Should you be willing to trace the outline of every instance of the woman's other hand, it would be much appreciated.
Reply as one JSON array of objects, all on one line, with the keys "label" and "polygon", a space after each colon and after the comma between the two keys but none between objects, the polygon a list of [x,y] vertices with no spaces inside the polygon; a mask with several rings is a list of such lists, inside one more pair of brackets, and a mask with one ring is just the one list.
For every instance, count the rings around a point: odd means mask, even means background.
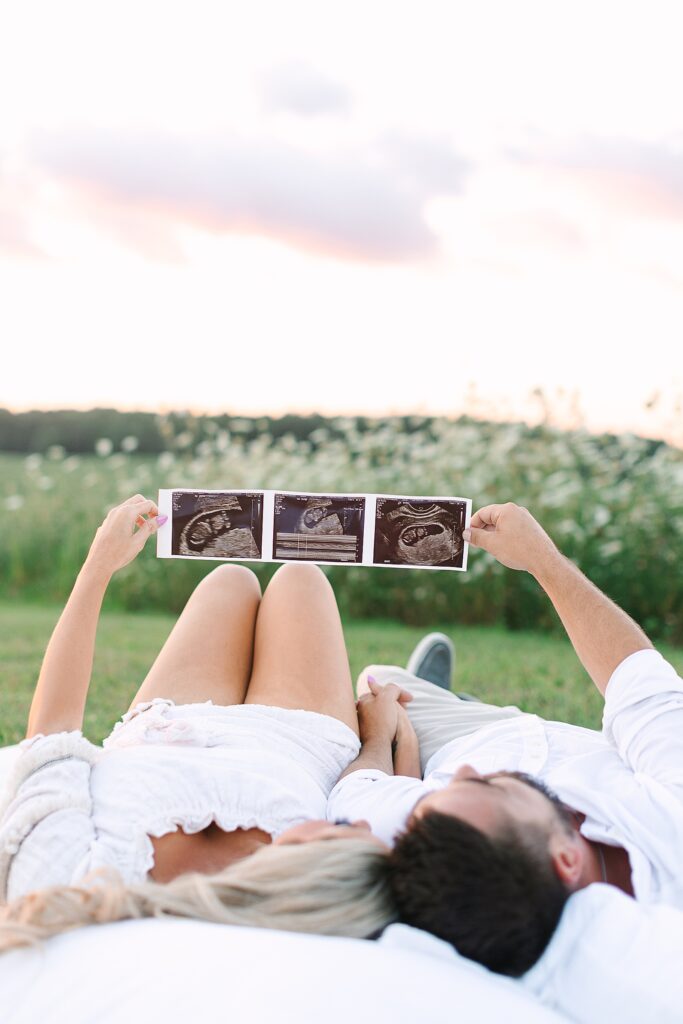
[{"label": "woman's other hand", "polygon": [[166,522],[167,517],[158,517],[158,506],[150,499],[146,499],[142,494],[137,494],[111,509],[97,531],[85,563],[107,577],[111,576],[119,569],[131,562],[140,552],[151,535],[155,534],[159,526]]}]

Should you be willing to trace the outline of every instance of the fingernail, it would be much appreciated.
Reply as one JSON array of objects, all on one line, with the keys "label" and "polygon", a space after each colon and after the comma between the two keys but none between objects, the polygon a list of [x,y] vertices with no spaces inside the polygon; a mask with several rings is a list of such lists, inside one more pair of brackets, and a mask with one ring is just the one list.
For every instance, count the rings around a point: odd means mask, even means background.
[{"label": "fingernail", "polygon": [[375,677],[371,675],[368,675],[367,678],[368,682],[370,682],[375,683],[376,681]]},{"label": "fingernail", "polygon": [[471,529],[467,528],[463,530],[463,537],[465,541],[469,542],[471,538]]},{"label": "fingernail", "polygon": [[162,526],[166,523],[168,519],[168,515],[159,515],[156,519],[157,527],[161,527]]}]

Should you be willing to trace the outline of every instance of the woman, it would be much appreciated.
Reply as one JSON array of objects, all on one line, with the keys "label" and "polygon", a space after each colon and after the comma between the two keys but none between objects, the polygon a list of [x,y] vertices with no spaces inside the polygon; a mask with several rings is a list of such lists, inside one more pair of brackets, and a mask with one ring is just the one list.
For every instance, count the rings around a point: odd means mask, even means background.
[{"label": "woman", "polygon": [[255,574],[240,565],[224,565],[211,572],[196,588],[127,712],[100,748],[88,742],[81,734],[99,611],[112,574],[133,560],[161,524],[156,503],[137,494],[110,511],[96,535],[72,593],[48,646],[30,711],[28,730],[0,818],[0,898],[12,900],[45,886],[73,886],[94,870],[113,867],[124,884],[167,882],[186,872],[214,873],[265,846],[288,829],[308,819],[324,819],[327,794],[359,751],[357,716],[342,628],[333,592],[322,572],[311,564],[286,564],[276,572],[262,598]]}]

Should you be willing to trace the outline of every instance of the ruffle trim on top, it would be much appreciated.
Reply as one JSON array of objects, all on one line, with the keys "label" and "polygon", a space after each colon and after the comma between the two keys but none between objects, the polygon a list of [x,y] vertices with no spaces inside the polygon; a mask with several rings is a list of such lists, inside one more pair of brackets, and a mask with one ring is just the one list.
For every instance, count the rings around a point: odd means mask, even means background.
[{"label": "ruffle trim on top", "polygon": [[304,816],[286,820],[256,815],[248,818],[222,815],[210,811],[202,815],[193,815],[180,816],[176,814],[161,816],[148,829],[142,845],[139,849],[139,862],[135,864],[135,870],[141,872],[140,880],[144,879],[154,866],[154,849],[151,838],[159,838],[180,828],[187,834],[197,834],[215,822],[223,832],[231,832],[240,829],[245,830],[257,828],[276,838],[286,830],[307,820]]}]

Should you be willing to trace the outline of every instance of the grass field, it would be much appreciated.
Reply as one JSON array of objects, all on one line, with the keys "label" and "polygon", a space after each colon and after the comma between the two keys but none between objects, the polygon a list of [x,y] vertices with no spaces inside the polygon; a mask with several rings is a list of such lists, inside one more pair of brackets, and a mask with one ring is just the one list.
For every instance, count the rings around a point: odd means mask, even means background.
[{"label": "grass field", "polygon": [[[511,632],[491,627],[450,627],[442,624],[433,626],[449,634],[455,643],[457,655],[455,689],[469,692],[492,704],[512,703],[542,716],[596,728],[600,727],[601,699],[565,639],[535,633]],[[93,679],[86,714],[85,735],[99,743],[127,707],[176,619],[167,614],[129,613],[104,610],[100,623]],[[62,608],[24,604],[0,604],[2,674],[0,688],[0,745],[16,742],[23,737],[33,690],[46,644]],[[365,621],[345,621],[345,632],[353,678],[368,662],[404,665],[412,649],[425,630],[379,620]],[[683,649],[660,646],[662,652],[683,674]]]}]

